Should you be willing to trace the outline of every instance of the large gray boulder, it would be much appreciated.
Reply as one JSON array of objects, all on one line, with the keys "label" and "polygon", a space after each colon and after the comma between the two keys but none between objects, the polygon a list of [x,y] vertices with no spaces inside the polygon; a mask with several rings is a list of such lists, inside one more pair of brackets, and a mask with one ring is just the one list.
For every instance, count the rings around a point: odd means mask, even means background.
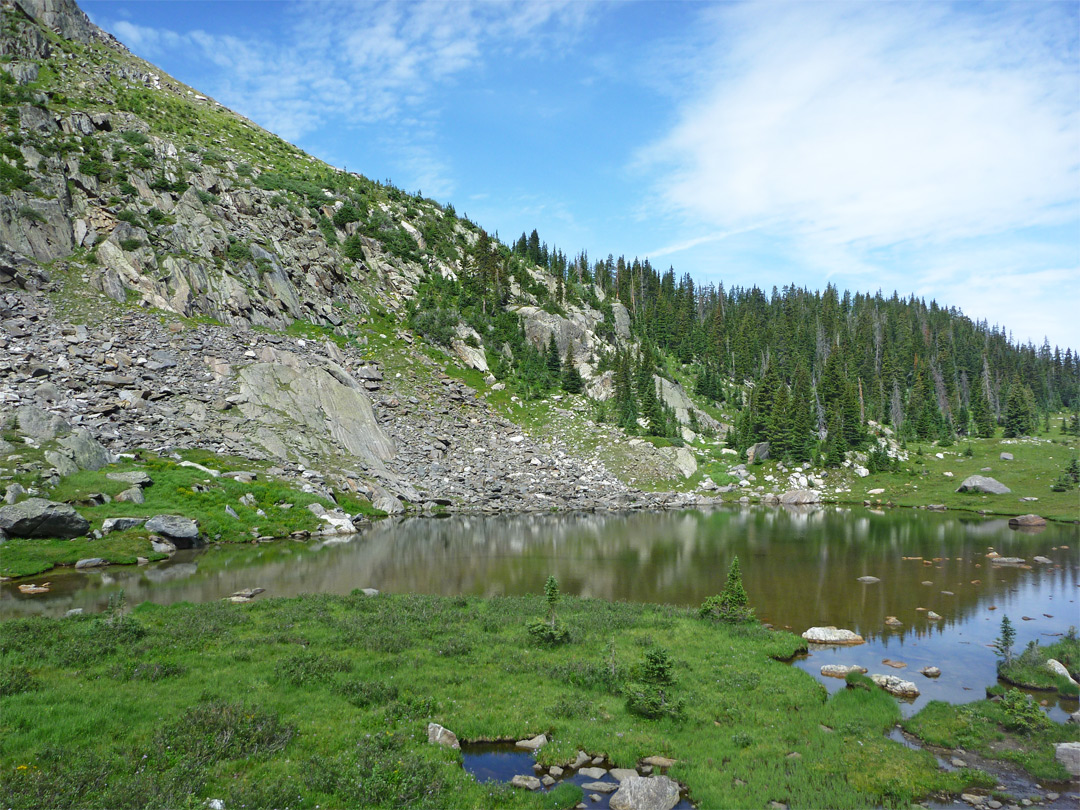
[{"label": "large gray boulder", "polygon": [[85,535],[91,525],[69,505],[38,498],[30,498],[16,504],[0,507],[0,529],[11,537],[36,538],[62,538],[67,539]]},{"label": "large gray boulder", "polygon": [[747,464],[751,464],[757,460],[766,460],[770,458],[770,445],[768,441],[756,443],[747,449]]},{"label": "large gray boulder", "polygon": [[671,810],[679,801],[679,784],[667,776],[655,775],[648,777],[632,777],[621,782],[618,790],[612,795],[609,806],[613,810]]},{"label": "large gray boulder", "polygon": [[1011,492],[1009,488],[992,478],[979,475],[972,475],[965,479],[955,491],[960,493],[969,492],[973,492],[991,494],[1007,494]]},{"label": "large gray boulder", "polygon": [[71,427],[63,418],[49,413],[33,405],[24,405],[16,410],[17,428],[19,433],[39,441],[49,441],[67,434],[71,431]]},{"label": "large gray boulder", "polygon": [[821,493],[815,490],[807,489],[798,489],[782,493],[779,497],[779,503],[787,505],[804,505],[821,503]]},{"label": "large gray boulder", "polygon": [[110,453],[86,430],[81,428],[75,430],[69,435],[60,440],[61,446],[68,450],[76,465],[82,470],[96,471],[109,464],[113,461]]},{"label": "large gray boulder", "polygon": [[146,530],[152,533],[161,535],[170,541],[178,548],[188,548],[197,543],[199,536],[199,530],[196,522],[185,517],[174,515],[156,515],[145,523]]},{"label": "large gray boulder", "polygon": [[1066,769],[1073,777],[1080,777],[1080,742],[1064,742],[1056,745],[1055,752],[1055,757]]}]

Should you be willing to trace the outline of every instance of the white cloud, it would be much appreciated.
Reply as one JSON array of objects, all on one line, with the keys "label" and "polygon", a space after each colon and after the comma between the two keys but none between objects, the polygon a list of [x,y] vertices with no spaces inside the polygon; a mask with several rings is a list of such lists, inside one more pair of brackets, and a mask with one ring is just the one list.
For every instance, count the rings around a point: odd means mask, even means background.
[{"label": "white cloud", "polygon": [[1038,224],[1057,223],[1075,215],[1080,164],[1076,53],[1062,48],[1050,26],[1060,25],[1060,6],[1027,5],[1007,20],[989,12],[953,13],[944,7],[889,3],[757,5],[728,8],[716,18],[715,46],[731,50],[711,64],[712,89],[685,106],[679,122],[663,140],[649,149],[646,158],[668,166],[661,191],[670,206],[689,217],[731,228],[770,218],[820,242],[873,247],[911,240],[946,240]]},{"label": "white cloud", "polygon": [[[823,283],[828,275],[854,280],[860,288],[899,280],[898,287],[912,286],[917,269],[929,268],[922,289],[946,304],[968,302],[971,317],[1031,317],[1018,332],[1040,330],[1039,310],[1053,313],[1057,336],[1078,343],[1041,271],[1075,262],[1080,211],[1080,70],[1076,5],[1047,3],[968,5],[888,3],[792,3],[729,5],[705,10],[696,36],[690,96],[678,102],[678,118],[667,134],[640,153],[640,165],[656,172],[656,192],[687,229],[727,232],[757,224],[784,244],[784,252]],[[987,255],[979,272],[967,261],[953,261],[960,247],[1015,236],[1019,254],[1035,246],[1057,227],[1053,256],[1019,256],[1007,264]],[[1061,241],[1061,225],[1074,226],[1072,241]],[[898,255],[917,263],[905,269],[896,263]],[[977,278],[985,294],[968,289]]]},{"label": "white cloud", "polygon": [[[428,123],[438,114],[440,86],[458,80],[466,71],[485,68],[485,54],[492,49],[530,52],[536,47],[572,41],[589,17],[591,6],[569,0],[500,2],[494,3],[479,0],[400,2],[385,1],[369,3],[333,2],[294,3],[284,9],[284,24],[274,39],[215,34],[197,29],[180,32],[137,25],[128,21],[102,22],[137,53],[155,59],[170,51],[217,67],[202,90],[290,141],[296,141],[329,126],[397,125],[403,165],[414,176],[403,181],[446,194],[452,190],[448,168],[439,162]],[[419,133],[405,123],[420,117]]]}]

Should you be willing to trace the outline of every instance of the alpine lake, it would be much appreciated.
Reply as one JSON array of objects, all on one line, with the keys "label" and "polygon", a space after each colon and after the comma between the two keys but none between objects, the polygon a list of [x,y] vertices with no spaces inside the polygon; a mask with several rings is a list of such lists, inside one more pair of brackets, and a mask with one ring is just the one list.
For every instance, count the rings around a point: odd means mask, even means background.
[{"label": "alpine lake", "polygon": [[[49,594],[23,595],[12,582],[0,589],[0,617],[40,614],[60,617],[73,608],[99,613],[121,589],[129,604],[215,601],[247,588],[265,588],[260,598],[316,593],[346,594],[358,588],[376,588],[383,592],[489,596],[542,593],[547,576],[555,574],[564,593],[605,599],[695,606],[721,589],[733,557],[739,557],[745,587],[759,620],[800,634],[811,626],[832,625],[860,633],[867,643],[849,647],[810,645],[809,653],[792,662],[835,692],[845,681],[819,675],[823,664],[862,665],[872,673],[895,674],[917,683],[921,696],[900,702],[903,714],[909,717],[931,699],[959,703],[981,699],[996,679],[996,655],[991,646],[1006,614],[1015,626],[1017,652],[1033,641],[1050,644],[1080,622],[1080,525],[1052,523],[1035,533],[1010,530],[1008,521],[964,513],[901,509],[827,508],[749,508],[627,513],[536,513],[505,516],[473,515],[381,520],[357,535],[178,551],[170,560],[142,566],[113,566],[83,571],[56,569],[38,578],[51,581]],[[1050,692],[1032,692],[1052,718],[1061,723],[1078,705]],[[1024,560],[1024,564],[994,564],[990,553]],[[920,668],[939,667],[940,678],[923,677]]]}]

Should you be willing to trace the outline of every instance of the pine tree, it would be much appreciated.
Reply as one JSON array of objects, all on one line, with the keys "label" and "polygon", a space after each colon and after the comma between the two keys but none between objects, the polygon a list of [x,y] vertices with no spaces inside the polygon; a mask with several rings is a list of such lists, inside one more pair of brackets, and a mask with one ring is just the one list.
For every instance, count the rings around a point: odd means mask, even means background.
[{"label": "pine tree", "polygon": [[546,354],[546,362],[547,368],[553,375],[558,375],[562,367],[562,362],[554,332],[552,332]]},{"label": "pine tree", "polygon": [[562,387],[565,392],[572,394],[578,394],[582,392],[584,386],[584,382],[581,375],[576,366],[572,343],[568,347],[567,354],[563,365],[562,378]]},{"label": "pine tree", "polygon": [[845,444],[842,432],[842,420],[838,410],[834,410],[830,419],[826,444],[826,450],[825,467],[841,467],[845,459]]}]

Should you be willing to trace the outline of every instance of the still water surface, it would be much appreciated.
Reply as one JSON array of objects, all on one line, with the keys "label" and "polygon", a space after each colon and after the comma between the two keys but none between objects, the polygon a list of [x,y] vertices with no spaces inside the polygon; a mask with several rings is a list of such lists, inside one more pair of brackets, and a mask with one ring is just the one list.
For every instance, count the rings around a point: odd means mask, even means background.
[{"label": "still water surface", "polygon": [[[813,625],[835,625],[860,632],[869,642],[859,647],[816,648],[794,664],[817,676],[831,691],[843,687],[843,681],[818,675],[825,663],[855,664],[917,682],[923,695],[902,707],[907,715],[931,699],[964,702],[980,698],[994,679],[995,654],[987,646],[998,634],[1003,614],[1017,626],[1017,651],[1034,639],[1047,645],[1080,621],[1080,526],[1052,525],[1035,535],[1011,531],[1006,522],[963,514],[902,510],[878,511],[827,508],[808,511],[760,508],[705,511],[458,516],[380,521],[363,534],[327,542],[292,542],[180,552],[168,561],[144,567],[116,566],[84,572],[57,570],[38,577],[53,582],[50,594],[25,597],[9,582],[0,589],[0,615],[61,614],[71,608],[100,611],[111,595],[123,588],[129,604],[215,601],[243,588],[264,587],[265,597],[317,592],[343,593],[371,586],[385,592],[494,596],[542,592],[546,576],[555,574],[564,593],[608,599],[695,605],[722,587],[730,561],[738,554],[747,591],[760,619],[798,633]],[[1031,568],[994,566],[985,555],[992,549],[1005,556],[1026,558]],[[1056,720],[1077,706],[1042,692]],[[917,671],[928,664],[942,668],[940,679],[927,679]],[[942,621],[930,622],[920,607],[940,613]],[[884,658],[907,663],[903,670],[882,665]],[[904,623],[894,630],[884,624],[890,614]],[[873,585],[856,581],[865,574],[881,579]],[[1051,559],[1050,565],[1032,562],[1035,555]]]}]

